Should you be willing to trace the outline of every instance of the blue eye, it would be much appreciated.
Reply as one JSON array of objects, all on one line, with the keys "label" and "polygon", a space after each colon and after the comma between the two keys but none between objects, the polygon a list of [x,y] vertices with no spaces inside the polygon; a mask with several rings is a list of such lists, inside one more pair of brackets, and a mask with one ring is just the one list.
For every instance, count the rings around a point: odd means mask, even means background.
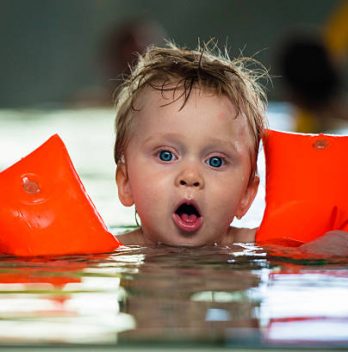
[{"label": "blue eye", "polygon": [[222,158],[221,157],[213,156],[208,159],[208,165],[214,168],[220,168],[223,164],[224,163]]},{"label": "blue eye", "polygon": [[159,157],[161,161],[168,162],[172,161],[174,158],[174,157],[173,153],[167,150],[163,150],[159,152]]}]

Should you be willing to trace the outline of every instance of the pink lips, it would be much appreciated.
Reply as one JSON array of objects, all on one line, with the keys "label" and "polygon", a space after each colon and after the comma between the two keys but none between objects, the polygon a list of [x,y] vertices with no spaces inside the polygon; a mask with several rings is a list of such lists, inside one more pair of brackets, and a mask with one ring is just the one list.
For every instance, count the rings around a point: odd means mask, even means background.
[{"label": "pink lips", "polygon": [[[203,223],[203,217],[201,216],[197,207],[192,201],[184,201],[178,206],[177,210],[173,215],[173,220],[176,225],[181,231],[186,232],[195,232],[199,230]],[[186,212],[184,211],[179,211],[183,207],[193,211]]]}]

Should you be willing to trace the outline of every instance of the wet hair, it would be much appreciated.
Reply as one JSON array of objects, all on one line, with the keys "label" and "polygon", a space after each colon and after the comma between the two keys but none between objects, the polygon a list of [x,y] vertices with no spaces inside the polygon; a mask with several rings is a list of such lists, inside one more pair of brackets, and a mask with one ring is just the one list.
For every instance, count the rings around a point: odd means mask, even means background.
[{"label": "wet hair", "polygon": [[256,173],[256,158],[258,151],[260,139],[266,126],[265,110],[266,106],[266,98],[263,90],[258,83],[258,78],[268,76],[265,69],[251,69],[249,65],[255,65],[255,60],[248,58],[240,58],[231,60],[226,53],[222,54],[214,45],[211,49],[209,44],[199,45],[196,50],[181,48],[172,43],[168,43],[166,47],[149,47],[145,54],[139,57],[137,64],[115,93],[116,119],[115,125],[116,129],[116,139],[114,151],[114,156],[116,164],[123,161],[125,152],[131,133],[131,128],[137,108],[134,103],[145,87],[150,87],[161,92],[173,91],[174,98],[176,90],[180,92],[179,96],[172,101],[183,99],[182,109],[188,100],[193,88],[199,88],[220,95],[226,95],[237,108],[237,117],[241,112],[247,120],[253,141],[253,162]]}]

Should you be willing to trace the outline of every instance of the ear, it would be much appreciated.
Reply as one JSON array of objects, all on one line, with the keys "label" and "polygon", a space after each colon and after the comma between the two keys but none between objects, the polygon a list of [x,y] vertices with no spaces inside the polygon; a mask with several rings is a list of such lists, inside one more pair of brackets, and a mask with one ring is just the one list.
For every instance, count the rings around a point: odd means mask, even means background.
[{"label": "ear", "polygon": [[116,173],[116,180],[118,191],[118,196],[121,202],[124,206],[132,206],[134,203],[133,197],[129,181],[126,164],[122,163],[117,166]]},{"label": "ear", "polygon": [[245,193],[240,202],[239,208],[237,210],[235,216],[239,219],[243,217],[246,213],[247,212],[256,196],[260,180],[258,176],[256,175],[255,175],[252,181],[250,181],[245,192]]}]

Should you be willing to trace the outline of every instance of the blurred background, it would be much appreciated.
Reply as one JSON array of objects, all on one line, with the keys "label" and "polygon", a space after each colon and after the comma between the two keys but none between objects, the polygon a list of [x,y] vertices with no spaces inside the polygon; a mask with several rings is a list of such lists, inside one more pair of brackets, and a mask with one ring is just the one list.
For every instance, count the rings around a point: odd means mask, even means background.
[{"label": "blurred background", "polygon": [[[142,0],[2,0],[0,6],[0,40],[1,46],[0,65],[1,69],[0,92],[0,108],[72,105],[83,102],[91,104],[98,103],[110,103],[110,98],[102,95],[116,82],[112,80],[118,72],[110,61],[119,55],[122,40],[130,42],[131,38],[120,39],[115,33],[133,36],[133,47],[127,50],[138,49],[145,43],[159,42],[164,38],[174,39],[178,44],[193,47],[197,44],[197,39],[207,40],[213,37],[217,39],[220,46],[227,45],[232,56],[243,54],[253,56],[269,68],[273,79],[273,85],[267,84],[270,100],[285,100],[277,59],[279,48],[292,31],[325,31],[330,20],[339,7],[343,7],[346,1],[332,0],[262,0],[217,0],[178,0],[174,1]],[[131,28],[137,22],[143,22],[143,26],[137,29]],[[131,33],[132,29],[138,33]]]},{"label": "blurred background", "polygon": [[[347,81],[348,21],[348,0],[188,0],[165,1],[155,0],[0,0],[0,41],[1,45],[0,66],[0,170],[4,169],[37,147],[53,134],[58,132],[65,143],[75,166],[88,192],[108,225],[134,224],[134,209],[126,209],[118,202],[114,176],[113,146],[114,142],[112,92],[119,82],[118,78],[128,72],[128,67],[136,60],[136,52],[142,52],[150,43],[163,44],[165,39],[171,39],[181,46],[196,47],[198,39],[203,42],[215,37],[220,48],[228,47],[230,56],[253,56],[269,70],[273,82],[264,82],[270,103],[267,113],[271,128],[304,132],[336,132],[348,135]],[[254,227],[261,221],[264,205],[264,188],[262,182],[256,201],[242,225]],[[260,161],[259,172],[263,183],[264,164]]]}]

